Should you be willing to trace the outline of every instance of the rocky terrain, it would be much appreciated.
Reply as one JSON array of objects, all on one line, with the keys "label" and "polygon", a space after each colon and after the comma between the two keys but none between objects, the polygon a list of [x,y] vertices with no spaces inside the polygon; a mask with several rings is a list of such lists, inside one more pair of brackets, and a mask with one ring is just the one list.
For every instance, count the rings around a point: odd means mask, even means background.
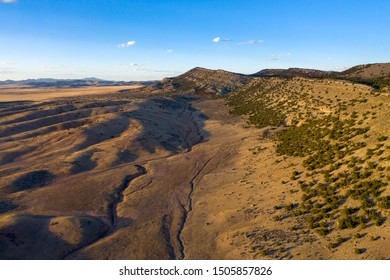
[{"label": "rocky terrain", "polygon": [[145,88],[145,92],[157,93],[166,92],[173,93],[203,95],[224,95],[235,90],[248,83],[251,79],[251,77],[246,75],[234,73],[222,70],[213,70],[197,67],[183,74],[173,78],[166,78]]},{"label": "rocky terrain", "polygon": [[330,71],[324,71],[312,69],[294,68],[291,68],[287,69],[265,69],[258,72],[254,74],[252,74],[252,76],[259,77],[270,77],[291,78],[296,77],[317,78],[326,78],[336,74],[338,72]]}]

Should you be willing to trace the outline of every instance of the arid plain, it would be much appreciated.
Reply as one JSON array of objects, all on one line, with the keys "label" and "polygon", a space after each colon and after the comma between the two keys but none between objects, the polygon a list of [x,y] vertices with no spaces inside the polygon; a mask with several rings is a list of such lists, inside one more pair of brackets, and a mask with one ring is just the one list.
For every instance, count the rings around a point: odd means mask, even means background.
[{"label": "arid plain", "polygon": [[[55,89],[53,94],[47,95],[48,89],[0,89],[0,259],[381,259],[390,257],[390,231],[388,219],[388,190],[390,143],[388,139],[390,98],[388,89],[377,90],[365,84],[322,77],[234,77],[238,80],[231,84],[233,74],[218,70],[211,74],[202,69],[196,69],[178,78],[195,84],[173,95],[177,82],[163,81],[155,86],[138,89],[122,87],[87,89]],[[305,162],[312,154],[289,155],[279,135],[291,127],[304,128],[309,121],[319,121],[335,115],[340,117],[343,129],[350,129],[351,135],[345,138],[339,154],[329,158],[325,165],[317,164],[317,172]],[[241,112],[244,103],[248,111],[254,103],[257,108],[282,112],[283,122],[277,125],[259,125],[263,120]],[[349,186],[335,186],[341,179],[363,171],[366,166],[374,170],[361,181],[349,181]],[[376,192],[358,193],[360,182],[372,182],[382,181]],[[202,88],[197,92],[199,76],[209,76],[216,88]],[[220,81],[228,81],[223,97],[209,93],[220,86]],[[340,120],[330,119],[331,124],[317,124],[332,128],[336,135]],[[369,205],[360,207],[360,197],[367,196]],[[329,135],[332,146],[337,139]],[[324,186],[330,190],[323,195]]]}]

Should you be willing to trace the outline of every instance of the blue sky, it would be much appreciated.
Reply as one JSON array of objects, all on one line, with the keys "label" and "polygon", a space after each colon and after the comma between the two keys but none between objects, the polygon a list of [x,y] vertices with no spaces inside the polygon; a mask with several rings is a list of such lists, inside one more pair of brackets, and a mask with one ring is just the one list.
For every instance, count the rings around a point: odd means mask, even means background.
[{"label": "blue sky", "polygon": [[340,70],[359,64],[390,61],[390,1],[370,0],[339,1],[333,0],[287,0],[283,1],[259,0],[203,0],[189,1],[167,0],[163,1],[139,0],[0,0],[0,80],[47,77],[62,78],[73,78],[94,77],[119,80],[149,80],[175,76],[196,66],[250,74],[265,68],[303,67],[330,70]]}]

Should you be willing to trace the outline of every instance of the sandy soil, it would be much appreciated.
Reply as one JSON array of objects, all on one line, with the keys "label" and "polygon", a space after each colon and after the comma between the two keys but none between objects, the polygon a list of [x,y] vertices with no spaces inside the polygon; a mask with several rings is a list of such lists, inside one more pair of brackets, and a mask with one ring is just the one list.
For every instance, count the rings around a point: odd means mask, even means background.
[{"label": "sandy soil", "polygon": [[[283,218],[283,209],[274,209],[278,205],[286,205],[299,201],[302,194],[288,180],[300,161],[276,156],[273,139],[263,139],[261,130],[248,126],[243,118],[230,116],[223,100],[201,100],[187,97],[163,98],[147,96],[115,95],[110,94],[29,102],[0,102],[0,259],[263,259],[302,259],[357,258],[352,249],[356,240],[351,240],[340,250],[327,249],[330,237],[320,237],[309,232],[292,228],[302,221]],[[371,232],[358,240],[361,246],[369,246],[370,250],[358,258],[389,258],[390,235],[388,226],[384,225],[380,229],[370,228]],[[273,219],[276,214],[282,218],[278,222]],[[369,241],[371,235],[380,238]]]}]

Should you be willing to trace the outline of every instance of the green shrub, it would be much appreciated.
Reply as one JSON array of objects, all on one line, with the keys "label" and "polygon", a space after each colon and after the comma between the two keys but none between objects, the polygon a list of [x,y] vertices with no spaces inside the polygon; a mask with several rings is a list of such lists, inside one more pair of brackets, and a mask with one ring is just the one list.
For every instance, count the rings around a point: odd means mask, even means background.
[{"label": "green shrub", "polygon": [[390,197],[388,194],[387,196],[381,197],[379,200],[379,207],[383,208],[384,209],[390,209]]},{"label": "green shrub", "polygon": [[320,227],[322,228],[318,228],[316,231],[320,236],[324,236],[328,234],[329,233],[329,229],[328,228]]},{"label": "green shrub", "polygon": [[365,251],[364,250],[359,248],[355,248],[354,252],[356,253],[354,254],[361,254]]},{"label": "green shrub", "polygon": [[347,228],[351,229],[356,227],[359,223],[358,219],[354,216],[350,215],[349,216],[343,217],[338,221],[338,229],[347,229]]},{"label": "green shrub", "polygon": [[337,243],[340,244],[344,243],[345,240],[341,237],[338,237],[337,239]]},{"label": "green shrub", "polygon": [[292,203],[288,204],[290,205],[285,206],[285,208],[287,211],[291,211],[294,207],[294,204]]}]

